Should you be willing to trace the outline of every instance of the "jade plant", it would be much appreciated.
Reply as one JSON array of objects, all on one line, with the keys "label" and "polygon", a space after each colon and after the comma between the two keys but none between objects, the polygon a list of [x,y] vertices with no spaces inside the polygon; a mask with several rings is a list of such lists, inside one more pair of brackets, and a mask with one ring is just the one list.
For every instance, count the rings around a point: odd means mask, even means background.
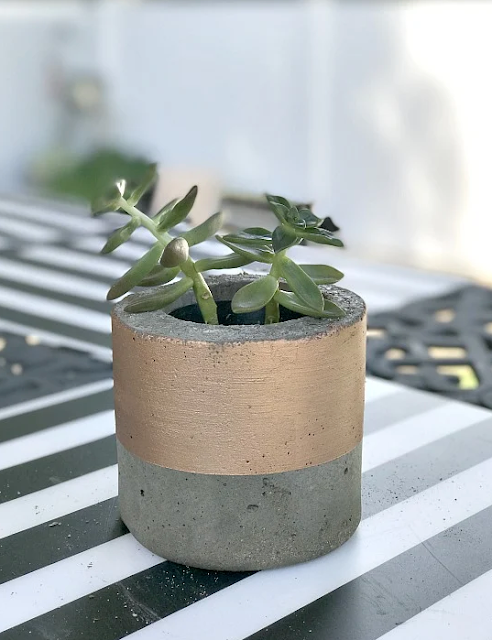
[{"label": "jade plant", "polygon": [[[236,268],[259,262],[269,265],[269,272],[237,290],[231,302],[232,311],[237,314],[248,313],[265,309],[265,324],[280,322],[280,306],[300,314],[320,318],[336,318],[344,315],[344,310],[323,296],[318,284],[335,284],[344,276],[339,270],[327,265],[299,265],[287,256],[287,250],[305,240],[321,244],[342,247],[343,243],[331,232],[321,227],[323,220],[317,217],[308,206],[297,206],[280,196],[266,195],[267,202],[278,222],[273,231],[256,227],[225,235],[217,235],[223,224],[223,213],[216,213],[201,224],[182,233],[176,228],[187,218],[194,204],[198,189],[194,185],[183,198],[173,200],[164,206],[154,216],[148,216],[137,208],[137,204],[156,179],[156,165],[151,165],[141,185],[129,193],[124,179],[113,185],[107,195],[93,203],[93,216],[109,212],[121,212],[129,217],[128,222],[111,235],[103,248],[101,253],[110,253],[129,239],[137,228],[144,227],[155,237],[155,243],[110,289],[107,295],[108,301],[118,298],[136,287],[158,287],[128,303],[124,309],[131,314],[164,309],[192,288],[205,324],[218,324],[217,306],[203,273],[208,271]],[[226,256],[213,256],[195,261],[189,256],[189,248],[214,236],[232,251]]]}]

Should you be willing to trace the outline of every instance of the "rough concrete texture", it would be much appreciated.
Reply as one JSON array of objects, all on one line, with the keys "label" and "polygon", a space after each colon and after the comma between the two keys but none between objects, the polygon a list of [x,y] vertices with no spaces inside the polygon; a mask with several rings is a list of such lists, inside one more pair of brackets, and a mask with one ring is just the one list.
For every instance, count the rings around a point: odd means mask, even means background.
[{"label": "rough concrete texture", "polygon": [[118,443],[120,509],[123,520],[135,537],[146,547],[163,558],[185,565],[213,570],[246,571],[264,569],[303,562],[328,553],[342,544],[353,534],[359,524],[361,513],[361,444],[342,457],[325,464],[295,471],[266,475],[237,476],[194,474],[169,469],[145,462],[132,454]]},{"label": "rough concrete texture", "polygon": [[[125,313],[125,308],[129,301],[135,301],[150,292],[133,294],[115,305],[113,312],[120,320],[135,332],[178,339],[204,342],[223,343],[266,340],[296,340],[317,335],[336,334],[341,328],[356,324],[365,315],[365,303],[361,298],[351,291],[334,286],[320,286],[320,290],[326,298],[336,303],[345,310],[346,314],[343,318],[323,319],[304,317],[270,325],[247,325],[215,326],[181,320],[169,315],[175,309],[196,303],[194,294],[191,290],[163,310],[134,314]],[[206,278],[215,300],[230,300],[238,289],[261,276],[242,274],[232,275],[211,276]]]}]

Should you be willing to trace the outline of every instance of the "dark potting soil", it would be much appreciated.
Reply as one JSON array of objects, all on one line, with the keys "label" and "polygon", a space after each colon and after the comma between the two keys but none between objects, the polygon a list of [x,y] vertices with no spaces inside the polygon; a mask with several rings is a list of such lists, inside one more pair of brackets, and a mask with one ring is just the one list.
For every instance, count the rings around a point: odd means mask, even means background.
[{"label": "dark potting soil", "polygon": [[[217,307],[218,317],[220,325],[228,326],[235,325],[252,325],[257,324],[264,325],[265,309],[250,313],[235,314],[232,310],[230,301],[217,301]],[[199,323],[203,323],[203,318],[197,304],[191,304],[177,309],[169,314],[173,317],[191,322]],[[280,306],[280,322],[296,319],[303,315],[292,311]]]}]

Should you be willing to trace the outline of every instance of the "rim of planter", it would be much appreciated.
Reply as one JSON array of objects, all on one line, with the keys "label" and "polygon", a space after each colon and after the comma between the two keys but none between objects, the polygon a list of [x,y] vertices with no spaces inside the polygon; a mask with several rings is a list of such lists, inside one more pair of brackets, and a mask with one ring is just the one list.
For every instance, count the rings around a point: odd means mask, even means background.
[{"label": "rim of planter", "polygon": [[[345,327],[352,326],[362,319],[366,312],[366,306],[362,298],[350,290],[332,285],[318,285],[324,297],[335,303],[345,310],[346,314],[343,318],[314,318],[305,316],[268,325],[260,324],[226,325],[211,325],[181,319],[170,315],[173,311],[197,303],[192,289],[164,309],[135,314],[126,313],[125,308],[130,301],[134,302],[148,295],[149,291],[133,294],[118,302],[113,308],[112,315],[137,332],[154,336],[170,337],[188,341],[208,342],[221,344],[254,341],[297,340],[317,335],[335,334]],[[230,301],[237,290],[263,276],[254,274],[223,274],[218,276],[209,276],[205,278],[217,302],[222,301]]]}]

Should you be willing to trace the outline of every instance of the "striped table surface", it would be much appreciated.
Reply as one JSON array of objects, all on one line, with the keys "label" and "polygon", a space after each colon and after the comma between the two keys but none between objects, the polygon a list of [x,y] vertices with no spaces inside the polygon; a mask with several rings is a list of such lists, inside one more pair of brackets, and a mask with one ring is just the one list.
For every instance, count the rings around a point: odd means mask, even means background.
[{"label": "striped table surface", "polygon": [[[0,409],[0,640],[117,640],[121,638],[184,640],[339,640],[433,640],[440,634],[450,640],[491,640],[492,611],[488,605],[492,581],[492,415],[488,410],[373,379],[368,379],[363,464],[363,520],[353,539],[327,556],[298,566],[249,574],[211,572],[186,568],[159,558],[142,548],[122,525],[118,513],[111,382],[110,378]],[[21,334],[36,333],[49,343],[76,346],[106,360],[110,358],[108,308],[103,295],[110,281],[127,268],[129,259],[142,252],[148,240],[143,234],[113,257],[99,257],[96,253],[113,221],[86,220],[79,212],[36,201],[4,199],[0,206],[0,328]],[[457,281],[399,269],[389,270],[344,258],[349,285],[368,299],[369,310],[450,289]],[[299,247],[299,256],[308,263],[320,260],[317,249]],[[217,243],[208,243],[208,250],[219,250]]]}]

